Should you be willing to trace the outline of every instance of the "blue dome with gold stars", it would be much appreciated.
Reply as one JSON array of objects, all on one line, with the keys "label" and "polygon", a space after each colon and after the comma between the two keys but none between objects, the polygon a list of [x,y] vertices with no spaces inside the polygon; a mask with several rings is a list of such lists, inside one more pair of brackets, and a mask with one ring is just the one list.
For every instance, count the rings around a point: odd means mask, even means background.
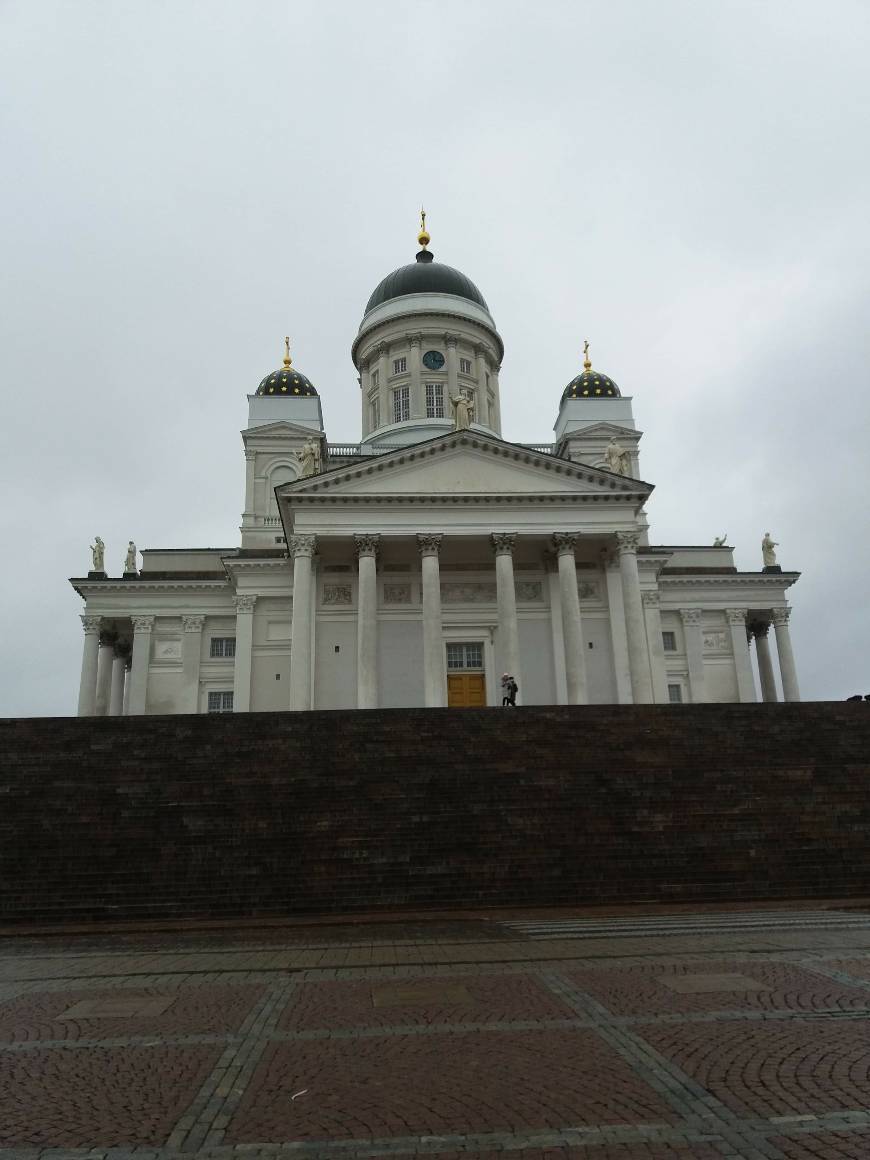
[{"label": "blue dome with gold stars", "polygon": [[616,383],[608,376],[598,371],[594,370],[588,356],[589,343],[584,344],[584,370],[567,385],[563,393],[562,399],[579,398],[607,398],[620,397],[621,393]]},{"label": "blue dome with gold stars", "polygon": [[257,387],[256,396],[286,396],[297,397],[317,395],[317,390],[307,377],[292,366],[289,350],[289,337],[285,341],[286,351],[282,367],[266,375]]}]

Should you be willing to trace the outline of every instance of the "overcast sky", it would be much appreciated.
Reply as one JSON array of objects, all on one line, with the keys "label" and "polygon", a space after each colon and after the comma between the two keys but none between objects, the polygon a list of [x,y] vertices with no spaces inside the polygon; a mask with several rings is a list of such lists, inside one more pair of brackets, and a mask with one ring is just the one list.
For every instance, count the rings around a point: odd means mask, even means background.
[{"label": "overcast sky", "polygon": [[653,543],[706,543],[726,532],[741,568],[758,569],[763,531],[780,541],[779,563],[804,574],[790,593],[795,650],[805,699],[870,692],[867,483],[870,250],[870,6],[863,0],[603,0],[404,3],[136,0],[0,0],[1,276],[0,342],[5,412],[2,428],[3,639],[0,716],[74,713],[82,647],[81,603],[65,579],[87,571],[94,534],[106,540],[109,572],[119,573],[129,537],[141,547],[234,546],[243,502],[246,396],[281,359],[284,333],[292,335],[294,362],[320,390],[329,440],[359,440],[359,394],[349,349],[369,293],[386,273],[414,257],[419,203],[425,201],[435,258],[457,266],[480,286],[506,344],[501,386],[505,438],[548,442],[563,387],[577,373],[586,336],[594,362],[634,398],[644,477],[657,486],[649,507]]}]

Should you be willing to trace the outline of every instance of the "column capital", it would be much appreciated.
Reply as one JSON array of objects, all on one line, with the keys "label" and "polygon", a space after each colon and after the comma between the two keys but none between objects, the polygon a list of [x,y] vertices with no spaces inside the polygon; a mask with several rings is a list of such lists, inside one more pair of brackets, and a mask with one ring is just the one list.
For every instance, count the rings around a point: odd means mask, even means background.
[{"label": "column capital", "polygon": [[445,332],[444,336],[443,336],[445,344],[449,347],[457,347],[458,337],[455,333]]},{"label": "column capital", "polygon": [[133,625],[134,633],[138,635],[151,633],[156,619],[154,615],[132,615],[131,620]]},{"label": "column capital", "polygon": [[628,553],[636,554],[640,539],[640,532],[616,532],[615,536],[618,554],[621,555]]},{"label": "column capital", "polygon": [[358,559],[364,557],[369,556],[373,557],[377,554],[380,536],[379,534],[354,534],[354,540],[355,548]]},{"label": "column capital", "polygon": [[389,344],[383,341],[379,341],[374,347],[374,351],[380,358],[386,358],[389,352]]},{"label": "column capital", "polygon": [[182,628],[183,632],[188,633],[201,632],[204,623],[205,615],[187,615],[182,617]]},{"label": "column capital", "polygon": [[86,635],[99,633],[102,620],[101,616],[85,615],[80,615],[80,619],[82,623],[83,630]]},{"label": "column capital", "polygon": [[516,538],[516,533],[511,532],[509,533],[491,533],[491,542],[496,556],[505,555],[512,555]]},{"label": "column capital", "polygon": [[101,629],[99,637],[99,643],[101,647],[114,646],[118,638],[118,634],[116,631],[105,629]]},{"label": "column capital", "polygon": [[288,538],[288,550],[293,557],[313,557],[316,549],[316,536],[312,535],[293,535]]},{"label": "column capital", "polygon": [[743,608],[730,608],[725,610],[727,619],[730,625],[741,625],[745,626],[747,615],[747,609]]},{"label": "column capital", "polygon": [[641,598],[644,605],[648,607],[660,607],[660,593],[656,591],[642,591]]},{"label": "column capital", "polygon": [[412,348],[421,346],[422,341],[422,333],[411,333],[406,335],[406,338]]},{"label": "column capital", "polygon": [[768,636],[770,625],[771,624],[758,621],[754,621],[748,626],[750,632],[756,639]]},{"label": "column capital", "polygon": [[787,626],[792,611],[791,607],[781,607],[771,609],[771,619],[774,626],[779,627]]},{"label": "column capital", "polygon": [[131,662],[132,648],[132,643],[128,640],[119,640],[114,647],[115,656],[120,659],[123,659],[129,668]]},{"label": "column capital", "polygon": [[566,555],[574,556],[575,546],[579,537],[577,533],[553,533],[552,538],[555,550],[559,556]]},{"label": "column capital", "polygon": [[252,614],[258,597],[254,594],[243,594],[234,596],[234,603],[237,614]]},{"label": "column capital", "polygon": [[699,626],[701,623],[702,609],[698,608],[688,608],[686,609],[680,609],[680,614],[683,624],[689,626]]},{"label": "column capital", "polygon": [[442,534],[419,533],[416,538],[421,557],[430,556],[438,556],[443,537]]}]

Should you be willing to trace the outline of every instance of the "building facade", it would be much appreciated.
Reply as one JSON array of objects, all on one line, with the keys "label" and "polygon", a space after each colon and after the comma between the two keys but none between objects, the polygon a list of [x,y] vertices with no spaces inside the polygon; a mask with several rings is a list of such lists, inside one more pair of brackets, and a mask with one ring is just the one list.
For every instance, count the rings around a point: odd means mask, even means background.
[{"label": "building facade", "polygon": [[248,398],[248,424],[242,434],[247,480],[239,546],[223,549],[147,549],[116,579],[98,567],[71,583],[84,601],[84,643],[78,710],[80,715],[499,705],[504,673],[517,679],[520,703],[650,703],[767,701],[784,700],[800,699],[785,594],[799,576],[769,562],[759,572],[739,572],[728,545],[692,546],[651,544],[645,506],[654,487],[643,481],[631,400],[588,360],[562,393],[551,444],[516,444],[502,438],[499,374],[505,347],[479,288],[459,271],[433,260],[424,224],[416,260],[385,277],[370,297],[351,350],[360,383],[361,439],[352,445],[328,443],[316,386],[286,358]]}]

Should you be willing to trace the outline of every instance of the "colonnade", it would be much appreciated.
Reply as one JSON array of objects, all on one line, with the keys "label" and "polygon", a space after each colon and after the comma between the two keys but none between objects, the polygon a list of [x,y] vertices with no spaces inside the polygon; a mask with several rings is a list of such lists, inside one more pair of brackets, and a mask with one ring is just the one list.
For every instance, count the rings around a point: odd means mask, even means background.
[{"label": "colonnade", "polygon": [[79,716],[120,716],[128,711],[132,651],[129,641],[122,639],[117,631],[106,626],[100,616],[81,615],[84,637],[82,663],[77,711]]},{"label": "colonnade", "polygon": [[755,621],[747,628],[747,639],[754,639],[763,702],[774,702],[778,700],[773,664],[768,636],[771,622],[774,627],[784,702],[800,701],[800,693],[796,666],[789,628],[790,606],[771,609],[769,622]]}]

